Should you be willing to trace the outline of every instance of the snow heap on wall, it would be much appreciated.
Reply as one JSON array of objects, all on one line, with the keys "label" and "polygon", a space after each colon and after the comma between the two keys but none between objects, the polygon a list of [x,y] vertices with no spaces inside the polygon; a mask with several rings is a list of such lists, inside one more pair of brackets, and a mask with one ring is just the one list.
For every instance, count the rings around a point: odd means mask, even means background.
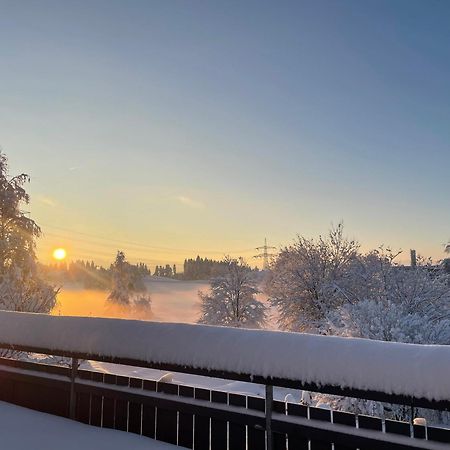
[{"label": "snow heap on wall", "polygon": [[0,311],[0,343],[50,349],[61,352],[75,352],[106,357],[128,358],[148,363],[160,363],[270,377],[282,378],[323,385],[330,385],[426,398],[430,400],[448,400],[450,396],[450,346],[406,344],[347,338],[272,331],[239,329],[197,325],[137,321],[133,320],[73,317],[62,317],[36,314]]}]

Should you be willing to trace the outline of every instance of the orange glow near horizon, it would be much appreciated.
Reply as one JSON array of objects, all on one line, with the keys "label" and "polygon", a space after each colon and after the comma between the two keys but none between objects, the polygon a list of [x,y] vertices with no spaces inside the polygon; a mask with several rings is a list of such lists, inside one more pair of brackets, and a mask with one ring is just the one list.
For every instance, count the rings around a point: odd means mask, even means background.
[{"label": "orange glow near horizon", "polygon": [[52,256],[53,256],[54,259],[58,261],[62,261],[66,258],[67,254],[66,250],[63,248],[56,248],[53,252]]}]

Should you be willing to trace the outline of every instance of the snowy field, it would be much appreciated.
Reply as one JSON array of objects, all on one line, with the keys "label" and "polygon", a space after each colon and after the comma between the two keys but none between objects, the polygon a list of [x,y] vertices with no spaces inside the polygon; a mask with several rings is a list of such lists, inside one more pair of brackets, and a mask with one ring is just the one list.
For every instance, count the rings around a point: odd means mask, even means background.
[{"label": "snowy field", "polygon": [[171,450],[177,447],[130,433],[107,429],[99,428],[83,424],[67,419],[31,410],[7,403],[0,402],[0,424],[1,448],[7,450],[75,450],[84,449],[107,450],[122,450],[126,449],[141,450]]},{"label": "snowy field", "polygon": [[[207,290],[209,286],[208,282],[188,281],[182,281],[160,278],[151,280],[146,283],[152,300],[151,313],[140,319],[168,322],[194,323],[198,320],[200,313],[200,305],[198,295],[198,290]],[[107,301],[108,292],[100,290],[88,290],[70,283],[62,287],[57,299],[59,303],[52,313],[56,315],[68,315],[94,317],[134,318],[132,314],[125,309],[110,305]]]},{"label": "snowy field", "polygon": [[[136,317],[130,310],[110,304],[107,300],[109,292],[100,290],[85,289],[74,283],[68,283],[61,287],[61,291],[58,296],[58,304],[52,312],[52,315],[118,318],[135,318],[163,322],[196,323],[200,316],[200,301],[198,295],[198,291],[208,291],[210,284],[206,281],[182,281],[156,277],[146,282],[147,288],[151,296],[151,311],[144,316]],[[266,329],[276,329],[276,322],[272,309]],[[261,294],[257,297],[262,301],[266,300],[265,295]]]}]

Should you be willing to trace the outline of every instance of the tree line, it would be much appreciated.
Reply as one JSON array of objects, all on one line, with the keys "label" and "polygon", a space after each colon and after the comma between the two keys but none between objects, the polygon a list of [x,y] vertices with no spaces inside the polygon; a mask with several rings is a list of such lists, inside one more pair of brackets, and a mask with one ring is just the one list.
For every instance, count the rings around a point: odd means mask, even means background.
[{"label": "tree line", "polygon": [[[185,259],[183,266],[184,272],[183,270],[182,278],[186,280],[208,280],[228,271],[231,258],[227,257],[223,260],[214,260],[198,256],[194,259]],[[254,267],[253,271],[258,271],[258,269]],[[251,271],[250,267],[248,267]]]},{"label": "tree line", "polygon": [[[43,277],[48,280],[59,283],[68,282],[72,282],[81,283],[85,289],[99,289],[106,290],[111,288],[113,269],[113,262],[108,269],[97,264],[93,261],[77,260],[68,263],[64,261],[54,263],[47,265],[39,264],[39,270]],[[150,271],[145,263],[139,263],[135,264],[130,264],[129,270],[137,276],[143,277],[150,276]]]},{"label": "tree line", "polygon": [[[40,273],[47,279],[57,282],[76,282],[81,283],[87,289],[109,289],[111,285],[111,266],[106,268],[92,261],[84,260],[76,260],[68,263],[63,261],[46,264],[38,263]],[[143,276],[149,276],[169,278],[191,281],[198,280],[208,280],[217,276],[227,270],[227,263],[221,260],[214,260],[198,256],[195,258],[185,259],[183,266],[184,271],[179,273],[175,264],[157,265],[152,272],[146,263],[139,262],[131,265],[132,269],[137,271]],[[256,268],[250,270],[259,271]]]}]

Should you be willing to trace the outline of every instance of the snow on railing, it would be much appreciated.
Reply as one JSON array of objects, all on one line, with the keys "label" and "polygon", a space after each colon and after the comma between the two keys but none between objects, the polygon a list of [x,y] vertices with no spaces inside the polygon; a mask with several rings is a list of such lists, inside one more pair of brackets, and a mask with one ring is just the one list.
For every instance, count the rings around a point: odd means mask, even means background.
[{"label": "snow on railing", "polygon": [[393,343],[361,339],[323,336],[295,333],[227,328],[209,326],[114,319],[52,316],[47,315],[1,311],[0,316],[0,347],[70,356],[88,356],[92,359],[121,359],[138,364],[200,369],[204,371],[222,372],[242,374],[256,378],[293,380],[302,383],[320,386],[330,386],[426,399],[430,401],[448,401],[450,397],[450,346]]}]

